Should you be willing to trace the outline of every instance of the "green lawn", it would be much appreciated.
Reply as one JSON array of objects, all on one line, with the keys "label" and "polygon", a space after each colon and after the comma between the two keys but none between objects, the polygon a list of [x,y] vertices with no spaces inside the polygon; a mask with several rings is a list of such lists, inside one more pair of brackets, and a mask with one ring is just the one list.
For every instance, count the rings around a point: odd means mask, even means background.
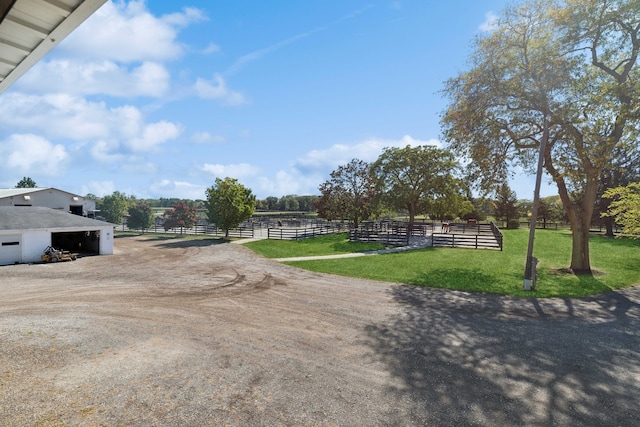
[{"label": "green lawn", "polygon": [[358,252],[373,251],[386,248],[383,244],[377,243],[363,243],[349,242],[347,233],[340,233],[321,236],[315,238],[303,239],[295,241],[285,240],[260,240],[244,244],[254,251],[268,258],[279,258],[323,255],[351,253]]},{"label": "green lawn", "polygon": [[[640,242],[624,239],[612,239],[596,235],[591,238],[591,262],[595,273],[591,276],[577,276],[566,271],[570,263],[571,235],[566,231],[536,230],[534,254],[539,260],[537,289],[531,292],[523,291],[522,286],[528,236],[528,229],[504,230],[504,251],[448,248],[427,248],[413,251],[365,257],[293,262],[287,264],[314,271],[424,286],[529,297],[572,297],[587,296],[634,285],[640,283]],[[347,237],[343,234],[294,242],[265,240],[246,244],[253,250],[269,257],[283,257],[352,252],[376,249],[371,246],[361,246],[345,241]]]}]

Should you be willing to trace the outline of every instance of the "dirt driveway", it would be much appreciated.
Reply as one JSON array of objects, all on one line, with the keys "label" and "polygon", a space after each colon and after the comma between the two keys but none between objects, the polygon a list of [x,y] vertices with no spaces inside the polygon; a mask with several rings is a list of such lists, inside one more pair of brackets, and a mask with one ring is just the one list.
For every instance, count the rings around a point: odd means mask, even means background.
[{"label": "dirt driveway", "polygon": [[566,425],[639,425],[640,417],[640,288],[584,300],[522,300],[419,288],[312,273],[259,257],[241,245],[149,240],[137,237],[116,239],[114,256],[89,257],[62,264],[0,266],[0,426],[201,426],[205,425],[256,426]]}]

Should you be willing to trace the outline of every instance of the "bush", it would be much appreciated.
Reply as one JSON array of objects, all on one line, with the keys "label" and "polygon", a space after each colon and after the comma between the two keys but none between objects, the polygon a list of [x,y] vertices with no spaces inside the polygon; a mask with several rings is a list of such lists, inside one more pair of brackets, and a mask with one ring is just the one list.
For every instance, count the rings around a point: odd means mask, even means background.
[{"label": "bush", "polygon": [[518,229],[520,226],[519,220],[517,219],[510,219],[507,224],[507,229]]}]

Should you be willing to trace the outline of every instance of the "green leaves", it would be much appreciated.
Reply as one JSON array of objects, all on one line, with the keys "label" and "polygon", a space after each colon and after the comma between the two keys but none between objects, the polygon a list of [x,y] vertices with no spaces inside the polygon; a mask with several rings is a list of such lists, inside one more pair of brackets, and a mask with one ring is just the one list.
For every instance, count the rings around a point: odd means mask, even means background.
[{"label": "green leaves", "polygon": [[430,212],[436,199],[463,192],[462,182],[455,179],[458,166],[451,152],[430,146],[407,147],[401,148],[386,148],[378,159],[371,165],[371,173],[375,176],[377,190],[383,203],[388,206],[400,210],[408,210],[411,223],[417,214]]},{"label": "green leaves", "polygon": [[348,218],[356,228],[361,221],[370,218],[373,213],[376,193],[375,183],[370,171],[369,163],[353,158],[348,164],[340,166],[330,174],[331,179],[320,185],[321,196],[316,203],[318,214],[321,218],[330,219]]},{"label": "green leaves", "polygon": [[153,211],[148,203],[143,201],[138,201],[132,205],[129,209],[129,216],[127,222],[129,229],[138,229],[142,230],[149,228],[153,225],[154,217]]},{"label": "green leaves", "polygon": [[181,201],[172,208],[165,212],[164,216],[165,218],[164,226],[165,230],[180,228],[182,234],[183,229],[193,227],[197,222],[197,208],[187,205],[185,202]]},{"label": "green leaves", "polygon": [[443,134],[451,150],[468,160],[467,178],[479,188],[487,192],[509,176],[514,165],[530,169],[543,134],[544,116],[550,117],[549,137],[545,154],[545,170],[557,184],[559,193],[577,239],[585,243],[573,246],[572,269],[589,271],[588,244],[584,230],[588,230],[602,172],[617,162],[611,154],[632,141],[637,146],[640,135],[640,73],[637,62],[640,51],[640,2],[636,0],[534,0],[507,9],[493,32],[476,41],[471,68],[446,82],[444,92],[451,102],[442,119]]},{"label": "green leaves", "polygon": [[227,236],[230,229],[237,227],[243,221],[251,217],[255,209],[255,198],[250,189],[246,188],[235,179],[227,177],[223,180],[217,177],[214,185],[206,190],[207,198],[206,204],[209,222],[224,230]]},{"label": "green leaves", "polygon": [[631,237],[636,239],[640,239],[640,183],[632,183],[627,186],[618,187],[607,190],[602,197],[612,200],[609,205],[609,210],[601,215],[603,216],[614,217],[616,222],[623,228],[622,236]]},{"label": "green leaves", "polygon": [[121,224],[123,216],[127,213],[129,203],[126,195],[117,191],[111,194],[113,195],[108,195],[102,198],[97,207],[101,211],[101,215],[107,220],[105,221],[115,224]]}]

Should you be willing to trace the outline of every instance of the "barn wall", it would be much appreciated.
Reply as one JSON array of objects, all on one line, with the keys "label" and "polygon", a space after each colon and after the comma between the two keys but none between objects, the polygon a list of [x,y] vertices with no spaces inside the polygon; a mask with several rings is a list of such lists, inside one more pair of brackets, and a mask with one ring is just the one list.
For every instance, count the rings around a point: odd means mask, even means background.
[{"label": "barn wall", "polygon": [[[68,212],[71,206],[82,206],[85,216],[87,212],[95,210],[95,201],[86,199],[80,196],[75,196],[69,193],[54,189],[44,189],[40,191],[31,192],[25,195],[18,195],[4,198],[0,198],[0,206],[28,205],[33,206],[47,207]],[[74,196],[79,200],[73,200]],[[29,199],[24,199],[26,195]]]},{"label": "barn wall", "polygon": [[16,262],[21,262],[22,256],[22,247],[23,249],[22,236],[18,233],[5,232],[0,234],[0,265],[6,265],[13,264]]},{"label": "barn wall", "polygon": [[112,255],[114,251],[114,236],[113,225],[108,227],[104,227],[100,229],[100,236],[99,243],[100,241],[99,255]]},{"label": "barn wall", "polygon": [[47,246],[51,245],[51,232],[47,230],[31,230],[27,231],[24,231],[22,235],[23,243],[23,258],[21,262],[25,263],[34,262],[39,262],[43,253]]}]

